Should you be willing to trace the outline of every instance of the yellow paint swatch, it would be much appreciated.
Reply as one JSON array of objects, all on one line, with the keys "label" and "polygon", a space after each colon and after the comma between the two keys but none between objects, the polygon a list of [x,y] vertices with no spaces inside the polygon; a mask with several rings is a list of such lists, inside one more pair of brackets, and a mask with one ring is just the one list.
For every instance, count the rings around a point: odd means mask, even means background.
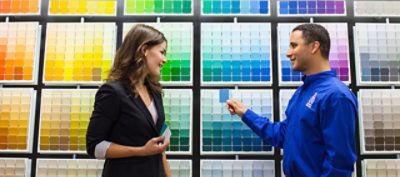
[{"label": "yellow paint swatch", "polygon": [[32,129],[33,121],[31,121],[31,109],[33,98],[35,93],[33,89],[28,89],[4,88],[0,90],[0,151],[29,151],[31,146],[31,137],[30,139]]},{"label": "yellow paint swatch", "polygon": [[116,15],[116,8],[117,0],[50,0],[49,9],[49,14],[52,15],[102,15],[109,16]]},{"label": "yellow paint swatch", "polygon": [[59,152],[86,153],[86,132],[91,113],[92,113],[96,90],[92,89],[82,89],[78,90],[66,89],[44,89],[42,93],[40,127],[40,132],[39,151],[44,152]]},{"label": "yellow paint swatch", "polygon": [[45,59],[44,76],[44,82],[47,84],[99,84],[106,78],[111,67],[116,45],[115,38],[115,23],[48,23],[47,27]]}]

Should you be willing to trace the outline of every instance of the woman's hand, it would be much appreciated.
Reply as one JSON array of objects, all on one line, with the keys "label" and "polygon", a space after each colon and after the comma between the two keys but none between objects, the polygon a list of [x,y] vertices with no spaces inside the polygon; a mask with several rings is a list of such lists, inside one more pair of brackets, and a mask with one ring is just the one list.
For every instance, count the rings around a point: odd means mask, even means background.
[{"label": "woman's hand", "polygon": [[143,156],[149,156],[163,153],[167,148],[170,142],[168,141],[164,141],[164,137],[162,136],[158,137],[156,137],[149,140],[145,145],[141,147],[141,149]]}]

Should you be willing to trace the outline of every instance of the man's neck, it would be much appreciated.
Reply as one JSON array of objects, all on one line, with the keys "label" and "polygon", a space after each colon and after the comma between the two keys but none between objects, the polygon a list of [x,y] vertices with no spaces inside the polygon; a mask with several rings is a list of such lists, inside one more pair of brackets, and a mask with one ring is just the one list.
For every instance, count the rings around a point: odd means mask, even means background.
[{"label": "man's neck", "polygon": [[304,72],[305,75],[312,75],[327,71],[330,71],[331,69],[330,64],[328,59],[321,59],[323,60],[318,60],[322,62],[320,62],[313,64],[313,66],[306,70]]}]

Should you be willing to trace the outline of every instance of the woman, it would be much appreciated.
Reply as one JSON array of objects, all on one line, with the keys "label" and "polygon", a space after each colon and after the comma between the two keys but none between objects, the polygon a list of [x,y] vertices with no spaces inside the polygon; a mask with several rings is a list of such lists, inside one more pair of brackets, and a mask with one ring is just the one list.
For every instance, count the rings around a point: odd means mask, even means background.
[{"label": "woman", "polygon": [[164,137],[160,136],[160,131],[164,123],[165,119],[161,94],[162,94],[162,88],[159,82],[161,68],[166,61],[165,57],[166,53],[167,41],[163,34],[157,30],[147,25],[136,25],[130,30],[116,54],[114,63],[106,83],[97,91],[93,112],[89,124],[86,137],[87,141],[87,150],[88,154],[99,159],[106,159],[102,177],[170,177],[170,172],[165,153],[170,140],[164,140]]}]

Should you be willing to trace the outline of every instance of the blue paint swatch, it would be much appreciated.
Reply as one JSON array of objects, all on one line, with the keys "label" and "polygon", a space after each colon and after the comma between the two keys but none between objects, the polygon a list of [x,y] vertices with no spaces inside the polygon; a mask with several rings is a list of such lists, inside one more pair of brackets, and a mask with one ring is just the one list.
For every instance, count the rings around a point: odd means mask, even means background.
[{"label": "blue paint swatch", "polygon": [[[231,116],[224,103],[220,103],[220,90],[202,90],[201,95],[201,102],[202,134],[202,153],[222,153],[224,154],[229,153],[233,154],[242,153],[272,153],[272,147],[263,143],[261,138],[252,131],[247,125],[242,122],[238,116]],[[229,90],[230,97],[236,99],[240,100],[255,112],[265,117],[271,118],[272,114],[272,90],[253,90]]]},{"label": "blue paint swatch", "polygon": [[325,15],[345,15],[346,13],[346,1],[344,0],[279,0],[278,3],[278,9],[279,15],[286,16],[298,16],[311,15],[316,16]]},{"label": "blue paint swatch", "polygon": [[202,10],[203,14],[222,15],[269,15],[270,11],[269,10],[270,3],[269,0],[202,0]]},{"label": "blue paint swatch", "polygon": [[219,96],[220,100],[220,103],[226,103],[226,102],[229,98],[229,89],[220,89],[220,98]]},{"label": "blue paint swatch", "polygon": [[217,85],[236,84],[254,84],[263,85],[271,83],[271,41],[270,24],[244,23],[239,24],[223,23],[206,23],[202,25],[202,37],[201,41],[202,49],[202,84]]}]

